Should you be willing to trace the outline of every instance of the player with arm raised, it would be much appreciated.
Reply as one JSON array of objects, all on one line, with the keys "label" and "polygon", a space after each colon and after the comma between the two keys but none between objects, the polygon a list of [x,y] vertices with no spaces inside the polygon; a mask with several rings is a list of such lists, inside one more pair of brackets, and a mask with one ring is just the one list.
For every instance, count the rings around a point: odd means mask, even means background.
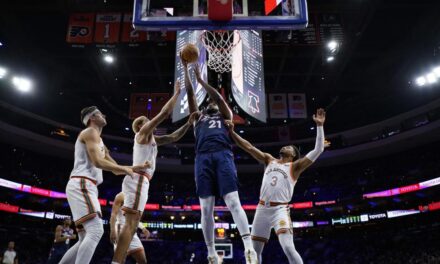
[{"label": "player with arm raised", "polygon": [[317,134],[315,148],[304,157],[300,158],[299,150],[293,145],[282,147],[279,153],[280,158],[276,159],[270,154],[262,152],[240,136],[233,131],[234,126],[231,121],[225,121],[231,132],[231,137],[237,145],[261,163],[265,165],[265,169],[260,194],[260,200],[257,208],[252,226],[252,238],[254,247],[257,252],[260,264],[261,262],[262,251],[270,236],[271,229],[274,228],[276,234],[278,235],[279,241],[290,263],[303,263],[299,254],[296,250],[293,241],[293,236],[292,223],[290,218],[289,203],[292,198],[295,184],[302,172],[315,162],[324,149],[324,134],[323,127],[325,120],[325,111],[319,108],[313,118],[317,126]]},{"label": "player with arm raised", "polygon": [[105,116],[96,106],[91,106],[83,109],[81,112],[81,121],[87,128],[80,132],[75,144],[74,165],[71,175],[66,187],[66,193],[68,201],[78,233],[79,241],[66,252],[60,263],[65,263],[88,264],[91,259],[104,231],[101,219],[101,210],[98,198],[98,192],[97,185],[103,182],[102,170],[110,171],[117,175],[128,175],[133,176],[135,171],[142,170],[149,166],[146,162],[138,166],[122,166],[117,164],[110,156],[101,138],[102,129],[107,124]]},{"label": "player with arm raised", "polygon": [[117,245],[113,258],[113,263],[123,263],[129,247],[137,228],[148,198],[149,183],[153,176],[156,164],[157,146],[174,142],[180,139],[191,125],[192,120],[197,114],[191,115],[187,123],[170,135],[160,136],[153,135],[154,129],[171,114],[180,93],[180,83],[176,80],[175,87],[175,93],[156,116],[150,120],[146,116],[141,116],[135,119],[132,124],[132,128],[135,133],[133,151],[133,164],[143,164],[147,161],[151,166],[148,168],[137,172],[136,177],[125,177],[122,186],[122,191],[124,194],[124,204],[121,209],[124,211],[126,220],[120,233],[119,233]]},{"label": "player with arm raised", "polygon": [[[199,198],[201,207],[201,222],[203,234],[208,251],[208,262],[216,264],[220,261],[215,249],[214,230],[214,208],[216,196],[222,197],[231,213],[244,243],[246,264],[252,264],[257,263],[257,256],[251,242],[248,220],[239,200],[237,178],[236,170],[231,146],[232,142],[228,130],[224,124],[225,120],[232,120],[232,113],[227,104],[216,90],[204,81],[202,79],[197,64],[194,71],[197,80],[209,95],[210,101],[205,111],[198,118],[194,123],[196,144],[195,175],[197,194]],[[190,113],[197,111],[196,99],[189,78],[187,63],[183,61]]]}]

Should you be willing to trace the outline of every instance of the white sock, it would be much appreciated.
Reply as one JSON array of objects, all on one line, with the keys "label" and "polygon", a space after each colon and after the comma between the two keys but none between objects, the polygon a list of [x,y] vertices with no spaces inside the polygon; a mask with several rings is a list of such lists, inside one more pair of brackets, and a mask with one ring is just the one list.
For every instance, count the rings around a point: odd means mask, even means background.
[{"label": "white sock", "polygon": [[214,224],[215,224],[213,212],[214,212],[215,198],[214,196],[211,196],[203,198],[199,198],[201,207],[201,222],[204,238],[208,251],[208,256],[212,256],[216,255],[214,235]]},{"label": "white sock", "polygon": [[250,235],[249,224],[247,217],[244,210],[241,205],[237,191],[226,194],[223,198],[225,202],[233,217],[233,219],[237,227],[242,238],[244,244],[245,250],[249,249],[253,249],[252,243]]},{"label": "white sock", "polygon": [[289,264],[303,264],[302,258],[296,250],[293,241],[293,235],[290,233],[282,233],[278,235],[279,241],[281,245],[283,250],[287,257],[289,262]]},{"label": "white sock", "polygon": [[75,264],[89,264],[93,256],[95,250],[104,232],[103,227],[102,220],[98,217],[94,218],[89,220],[83,223],[85,231],[85,237],[84,239],[79,247],[77,256]]},{"label": "white sock", "polygon": [[75,263],[75,262],[79,247],[85,236],[85,232],[83,231],[79,232],[78,233],[78,240],[64,255],[59,264],[68,264]]},{"label": "white sock", "polygon": [[262,264],[262,255],[263,249],[265,245],[265,243],[260,241],[253,240],[252,242],[253,246],[253,247],[255,250],[256,251],[259,263],[260,264]]}]

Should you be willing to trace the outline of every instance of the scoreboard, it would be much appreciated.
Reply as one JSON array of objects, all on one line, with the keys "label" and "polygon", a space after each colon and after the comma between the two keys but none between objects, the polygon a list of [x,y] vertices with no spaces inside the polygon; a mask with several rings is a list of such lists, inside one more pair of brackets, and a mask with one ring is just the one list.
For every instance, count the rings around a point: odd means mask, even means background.
[{"label": "scoreboard", "polygon": [[233,50],[233,54],[231,86],[232,94],[239,107],[252,117],[262,122],[266,122],[267,115],[266,110],[266,101],[264,81],[263,53],[262,36],[262,32],[253,30],[236,30],[234,33],[234,42],[238,41],[238,38],[242,39]]},{"label": "scoreboard", "polygon": [[[185,44],[190,43],[194,44],[198,47],[200,52],[199,58],[197,62],[200,68],[202,79],[206,82],[208,82],[207,71],[207,63],[206,50],[202,43],[199,40],[202,31],[198,30],[195,31],[191,30],[183,30],[181,31],[177,31],[176,40],[175,69],[175,80],[179,80],[181,85],[181,89],[182,89],[175,107],[174,106],[172,117],[172,121],[176,122],[180,120],[189,115],[188,99],[186,91],[184,76],[183,66],[181,62],[179,54],[181,50]],[[200,106],[204,100],[207,94],[205,90],[196,80],[195,76],[191,68],[193,66],[189,65],[190,78],[193,85],[195,96],[196,94],[197,105]]]}]

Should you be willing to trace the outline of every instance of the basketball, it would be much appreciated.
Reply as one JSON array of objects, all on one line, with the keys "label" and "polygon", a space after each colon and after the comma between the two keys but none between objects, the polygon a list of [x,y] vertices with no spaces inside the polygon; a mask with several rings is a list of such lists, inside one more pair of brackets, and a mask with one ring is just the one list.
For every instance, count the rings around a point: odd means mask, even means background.
[{"label": "basketball", "polygon": [[193,63],[197,61],[199,56],[199,49],[194,44],[188,43],[190,44],[186,44],[182,49],[181,54],[182,59],[189,63]]}]

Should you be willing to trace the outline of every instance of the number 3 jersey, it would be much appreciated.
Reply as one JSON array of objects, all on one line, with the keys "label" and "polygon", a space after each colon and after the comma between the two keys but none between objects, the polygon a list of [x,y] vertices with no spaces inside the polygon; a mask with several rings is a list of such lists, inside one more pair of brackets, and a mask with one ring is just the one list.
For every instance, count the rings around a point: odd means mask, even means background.
[{"label": "number 3 jersey", "polygon": [[296,181],[293,180],[293,163],[290,162],[282,164],[277,162],[277,160],[273,160],[266,166],[260,192],[260,200],[267,202],[271,202],[288,203],[292,199],[294,188]]},{"label": "number 3 jersey", "polygon": [[225,127],[224,119],[220,113],[211,116],[209,115],[201,115],[195,126],[196,153],[202,153],[215,152],[225,150],[232,150],[232,142],[229,134],[229,130]]}]

